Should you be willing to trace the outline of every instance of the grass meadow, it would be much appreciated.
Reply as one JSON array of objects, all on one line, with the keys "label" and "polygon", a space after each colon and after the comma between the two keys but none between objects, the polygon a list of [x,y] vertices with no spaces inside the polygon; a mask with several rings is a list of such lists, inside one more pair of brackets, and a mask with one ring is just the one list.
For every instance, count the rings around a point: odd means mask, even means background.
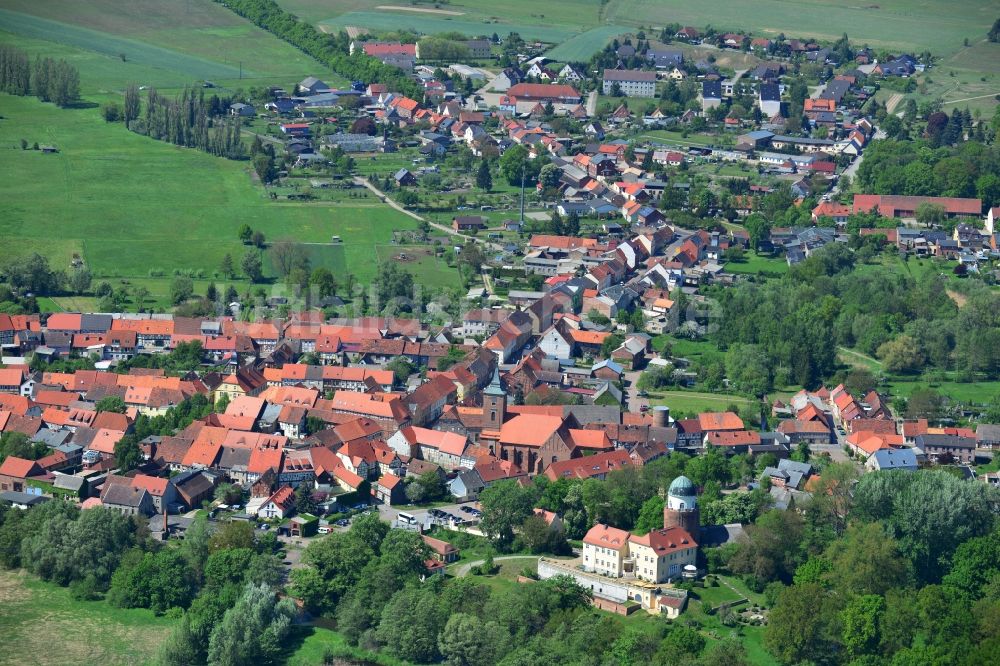
[{"label": "grass meadow", "polygon": [[[329,243],[332,234],[341,236],[344,244],[311,246],[314,264],[327,266],[337,274],[352,273],[364,283],[377,273],[377,259],[391,246],[392,230],[416,228],[416,221],[376,201],[312,203],[273,201],[251,180],[248,163],[230,161],[129,133],[119,124],[106,124],[95,109],[62,110],[31,98],[0,97],[4,119],[0,122],[0,160],[5,164],[7,176],[0,182],[0,231],[6,256],[38,252],[48,256],[56,267],[67,267],[74,252],[82,256],[98,279],[121,279],[147,287],[158,302],[166,297],[174,269],[203,271],[196,284],[199,294],[214,276],[225,253],[231,254],[237,265],[246,250],[237,237],[237,229],[245,222],[271,240],[287,238],[310,243]],[[457,272],[429,256],[406,265],[429,287],[454,286]],[[19,149],[19,139],[58,146],[58,155]]]},{"label": "grass meadow", "polygon": [[4,636],[0,659],[1,664],[35,664],[39,666],[65,666],[97,664],[118,665],[152,663],[160,644],[166,637],[176,620],[156,616],[149,610],[126,610],[114,608],[104,601],[77,601],[72,598],[68,589],[40,581],[23,572],[2,570],[0,574],[0,632]]},{"label": "grass meadow", "polygon": [[846,32],[854,41],[880,48],[920,51],[926,49],[944,55],[957,51],[966,37],[973,41],[983,36],[996,17],[996,3],[991,0],[963,0],[945,3],[934,0],[881,0],[877,3],[858,3],[847,0],[703,0],[694,4],[677,0],[610,0],[604,12],[604,20],[629,25],[662,25],[673,22],[696,26],[711,24],[721,29],[740,29],[773,36],[783,33],[790,38],[802,36],[834,40]]},{"label": "grass meadow", "polygon": [[546,53],[547,56],[561,62],[587,62],[593,54],[601,49],[615,38],[629,32],[628,28],[615,25],[606,25],[591,29],[568,39]]},{"label": "grass meadow", "polygon": [[9,0],[0,11],[0,38],[35,53],[67,58],[80,66],[84,93],[121,90],[128,81],[170,90],[206,80],[231,88],[253,85],[289,85],[311,74],[319,76],[332,85],[341,85],[345,81],[293,47],[210,0],[175,0],[169,3],[152,0],[95,0],[82,3],[69,0],[48,0],[43,3]]},{"label": "grass meadow", "polygon": [[[349,14],[361,13],[394,17],[395,24],[388,27],[370,26],[361,23],[337,22],[337,25],[390,29],[409,27],[404,19],[452,19],[456,21],[477,23],[492,22],[530,26],[554,25],[567,27],[576,32],[600,24],[599,12],[601,5],[600,0],[554,0],[544,3],[539,3],[532,0],[454,0],[438,7],[446,13],[435,11],[435,7],[391,0],[278,0],[278,4],[305,20],[314,23],[326,23]],[[419,29],[416,24],[412,24],[413,29]]]}]

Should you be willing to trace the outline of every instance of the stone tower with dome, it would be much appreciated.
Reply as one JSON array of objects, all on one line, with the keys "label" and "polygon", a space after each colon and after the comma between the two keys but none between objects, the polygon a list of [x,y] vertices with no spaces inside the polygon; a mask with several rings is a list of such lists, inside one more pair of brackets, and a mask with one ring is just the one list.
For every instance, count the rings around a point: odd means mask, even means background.
[{"label": "stone tower with dome", "polygon": [[679,476],[671,484],[668,491],[664,511],[664,529],[679,527],[697,540],[700,532],[700,520],[695,487],[691,480],[684,476]]}]

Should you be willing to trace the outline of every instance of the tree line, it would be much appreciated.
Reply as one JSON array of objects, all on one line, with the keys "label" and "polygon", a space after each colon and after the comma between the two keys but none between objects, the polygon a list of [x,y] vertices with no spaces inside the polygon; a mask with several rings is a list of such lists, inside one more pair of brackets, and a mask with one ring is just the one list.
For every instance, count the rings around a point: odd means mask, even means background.
[{"label": "tree line", "polygon": [[420,89],[400,68],[385,64],[375,58],[357,52],[353,55],[349,55],[350,38],[344,30],[334,34],[322,32],[279,6],[274,0],[214,0],[267,31],[286,41],[349,80],[384,83],[391,89],[419,100],[422,96]]},{"label": "tree line", "polygon": [[[949,146],[951,134],[961,136],[963,121],[953,122],[944,117],[944,129],[934,130],[945,135],[942,145],[929,147],[922,142],[891,140],[876,141],[866,148],[865,157],[857,172],[857,185],[862,191],[875,194],[981,198],[985,207],[1000,200],[1000,148],[973,141],[961,142],[956,146]],[[960,117],[963,113],[956,109],[952,118]]]},{"label": "tree line", "polygon": [[52,102],[61,107],[68,106],[80,100],[80,79],[78,69],[63,59],[56,60],[50,57],[38,57],[32,62],[26,53],[11,45],[0,45],[0,91],[19,96],[36,95],[42,102]]},{"label": "tree line", "polygon": [[[145,107],[141,106],[139,89],[133,85],[125,89],[120,116],[131,131],[180,146],[194,148],[218,156],[236,160],[246,159],[247,152],[241,138],[239,118],[221,121],[217,116],[222,106],[217,98],[206,99],[204,92],[186,88],[178,97],[171,99],[162,95],[153,87],[147,91]],[[109,118],[109,113],[105,109],[105,119]],[[116,108],[114,118],[119,113]]]}]

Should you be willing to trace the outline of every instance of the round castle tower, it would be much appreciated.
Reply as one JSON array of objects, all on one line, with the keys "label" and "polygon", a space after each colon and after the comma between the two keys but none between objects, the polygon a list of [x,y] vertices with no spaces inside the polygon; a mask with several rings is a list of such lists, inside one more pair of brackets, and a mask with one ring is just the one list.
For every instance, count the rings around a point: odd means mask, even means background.
[{"label": "round castle tower", "polygon": [[697,540],[699,536],[700,526],[700,520],[695,487],[691,480],[684,476],[679,476],[670,484],[664,509],[664,528],[680,527]]}]

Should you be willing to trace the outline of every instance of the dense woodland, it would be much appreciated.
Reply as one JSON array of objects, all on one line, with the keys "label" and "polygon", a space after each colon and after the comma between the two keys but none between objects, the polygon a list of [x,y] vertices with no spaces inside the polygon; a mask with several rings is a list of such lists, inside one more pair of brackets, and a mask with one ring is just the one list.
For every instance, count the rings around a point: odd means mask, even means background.
[{"label": "dense woodland", "polygon": [[836,345],[854,348],[882,359],[886,373],[915,374],[925,369],[954,370],[963,381],[1000,377],[1000,297],[980,281],[963,282],[965,305],[960,309],[947,292],[955,287],[946,276],[932,272],[918,273],[919,278],[883,265],[856,266],[856,254],[840,244],[833,244],[792,268],[784,278],[760,283],[745,283],[719,292],[720,310],[714,338],[724,350],[738,346],[748,366],[743,377],[730,377],[750,393],[762,393],[774,386],[799,384],[813,389],[836,372]]}]

